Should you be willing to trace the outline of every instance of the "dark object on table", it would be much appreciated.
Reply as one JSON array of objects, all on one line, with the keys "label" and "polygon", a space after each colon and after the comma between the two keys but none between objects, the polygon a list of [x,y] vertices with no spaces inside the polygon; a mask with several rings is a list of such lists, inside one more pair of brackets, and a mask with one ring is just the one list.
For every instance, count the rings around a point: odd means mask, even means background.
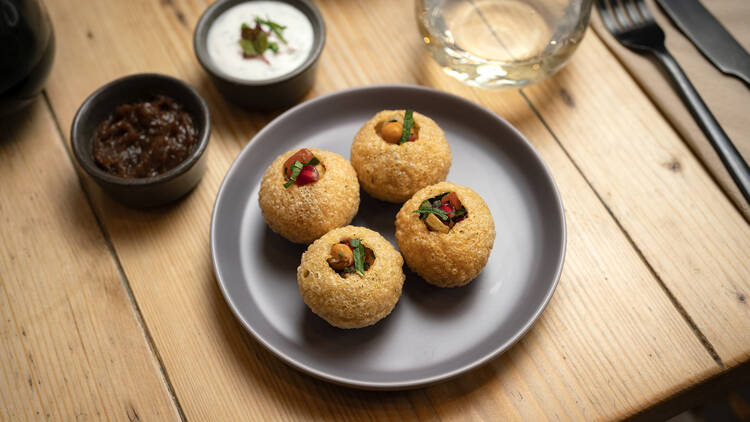
[{"label": "dark object on table", "polygon": [[41,2],[36,0],[0,0],[0,116],[12,113],[31,103],[42,90],[51,68],[54,56],[55,42],[52,26],[46,10]]},{"label": "dark object on table", "polygon": [[735,76],[743,80],[746,84],[750,84],[750,55],[707,9],[697,0],[656,0],[683,33],[719,70],[726,74]]},{"label": "dark object on table", "polygon": [[307,0],[283,0],[298,9],[308,18],[313,27],[314,37],[312,50],[308,58],[297,68],[291,72],[271,79],[256,81],[239,79],[229,75],[219,69],[210,58],[207,47],[207,41],[209,30],[213,22],[226,10],[248,0],[218,0],[206,9],[198,21],[194,34],[194,51],[201,65],[211,77],[218,90],[230,101],[236,104],[247,108],[259,110],[274,110],[292,105],[301,99],[313,86],[318,59],[325,43],[326,34],[324,21],[317,8]]},{"label": "dark object on table", "polygon": [[748,203],[750,203],[750,169],[703,101],[677,62],[667,50],[664,43],[665,35],[654,19],[643,0],[623,0],[623,2],[612,2],[612,10],[608,9],[607,0],[596,0],[604,27],[621,43],[630,49],[653,54],[662,64],[672,79],[683,101],[714,148]]},{"label": "dark object on table", "polygon": [[[79,165],[109,194],[115,199],[127,205],[135,207],[153,207],[171,202],[185,195],[197,185],[205,171],[205,152],[210,136],[210,115],[206,103],[194,89],[185,83],[173,77],[157,74],[135,74],[118,79],[98,89],[83,102],[75,116],[71,129],[71,142],[73,151]],[[196,132],[196,143],[184,161],[164,173],[153,177],[137,178],[127,178],[113,175],[108,173],[97,165],[92,152],[94,139],[98,126],[110,116],[117,107],[150,99],[158,95],[168,96],[178,102],[190,116]]]},{"label": "dark object on table", "polygon": [[197,142],[196,131],[190,114],[183,109],[182,105],[163,95],[157,95],[144,101],[120,105],[109,117],[98,126],[94,137],[92,154],[97,165],[102,169],[113,175],[126,178],[135,178],[154,177],[167,172],[184,161],[195,148]]}]

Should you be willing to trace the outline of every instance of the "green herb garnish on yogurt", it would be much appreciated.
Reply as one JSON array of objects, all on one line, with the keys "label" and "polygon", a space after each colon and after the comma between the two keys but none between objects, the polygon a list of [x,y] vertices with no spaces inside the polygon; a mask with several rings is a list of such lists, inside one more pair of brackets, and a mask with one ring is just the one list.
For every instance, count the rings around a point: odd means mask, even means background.
[{"label": "green herb garnish on yogurt", "polygon": [[[244,58],[259,58],[270,64],[263,54],[268,50],[278,54],[279,48],[278,42],[268,39],[272,33],[282,43],[287,44],[286,40],[283,36],[283,32],[287,27],[270,20],[266,20],[256,17],[254,28],[245,23],[241,24],[240,38],[239,43],[242,49]],[[263,25],[267,26],[268,30],[263,30]]]},{"label": "green herb garnish on yogurt", "polygon": [[265,25],[269,27],[270,31],[274,33],[276,36],[282,43],[287,44],[287,42],[283,36],[282,32],[286,29],[286,27],[270,20],[266,20],[256,17],[256,24]]}]

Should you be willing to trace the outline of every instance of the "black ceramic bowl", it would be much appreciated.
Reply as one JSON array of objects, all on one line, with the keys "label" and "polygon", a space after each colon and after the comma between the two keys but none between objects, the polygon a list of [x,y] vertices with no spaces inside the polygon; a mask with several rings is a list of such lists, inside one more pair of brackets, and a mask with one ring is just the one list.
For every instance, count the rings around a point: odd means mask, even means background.
[{"label": "black ceramic bowl", "polygon": [[[74,154],[80,166],[113,198],[126,205],[140,208],[153,207],[171,202],[185,195],[197,185],[205,171],[205,152],[210,136],[210,116],[208,106],[196,91],[184,82],[169,76],[157,74],[135,74],[118,79],[103,86],[90,95],[79,108],[74,118],[71,129],[71,143]],[[146,100],[157,94],[168,96],[180,104],[191,117],[198,133],[198,144],[188,158],[170,170],[155,177],[141,178],[124,178],[110,174],[97,166],[92,155],[93,138],[97,127],[103,121],[120,105]]]},{"label": "black ceramic bowl", "polygon": [[194,50],[199,62],[211,77],[218,90],[229,100],[234,103],[247,108],[259,110],[272,110],[290,106],[302,98],[313,86],[318,59],[325,43],[325,24],[317,8],[307,0],[280,0],[300,10],[309,20],[312,24],[314,36],[313,46],[310,55],[300,66],[291,72],[275,78],[259,81],[251,81],[236,78],[225,73],[214,64],[209,55],[207,47],[207,39],[209,30],[214,21],[226,10],[238,4],[254,0],[218,0],[205,10],[198,22],[194,34]]}]

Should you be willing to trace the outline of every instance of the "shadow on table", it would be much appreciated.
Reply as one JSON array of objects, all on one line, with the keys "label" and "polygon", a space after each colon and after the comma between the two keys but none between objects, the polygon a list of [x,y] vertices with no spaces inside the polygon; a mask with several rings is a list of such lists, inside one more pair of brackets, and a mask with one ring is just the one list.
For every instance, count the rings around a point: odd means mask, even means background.
[{"label": "shadow on table", "polygon": [[[34,123],[34,118],[41,118],[43,112],[37,108],[43,107],[43,100],[39,98],[36,102],[16,112],[6,115],[0,115],[0,148],[4,148],[22,140],[22,134],[31,131],[29,126]],[[57,141],[56,138],[49,141]]]}]

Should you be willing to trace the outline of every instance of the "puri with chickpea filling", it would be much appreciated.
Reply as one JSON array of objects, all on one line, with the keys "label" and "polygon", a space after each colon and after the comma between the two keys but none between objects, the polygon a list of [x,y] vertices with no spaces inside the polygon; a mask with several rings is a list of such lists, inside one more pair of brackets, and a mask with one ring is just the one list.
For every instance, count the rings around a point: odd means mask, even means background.
[{"label": "puri with chickpea filling", "polygon": [[297,280],[300,293],[304,301],[313,312],[335,327],[348,329],[370,326],[389,315],[400,298],[405,277],[403,270],[403,259],[400,253],[384,238],[377,232],[361,227],[348,226],[332,230],[311,244],[303,255],[297,271]]},{"label": "puri with chickpea filling", "polygon": [[335,228],[349,224],[358,211],[360,199],[359,194],[359,184],[354,170],[348,160],[338,154],[314,148],[304,148],[297,150],[291,150],[279,156],[273,161],[264,174],[259,191],[259,204],[265,221],[272,230],[290,241],[297,243],[309,243]]},{"label": "puri with chickpea filling", "polygon": [[452,159],[450,148],[443,132],[433,120],[426,116],[411,110],[385,110],[378,113],[361,128],[354,138],[351,149],[351,162],[356,171],[361,185],[365,191],[374,197],[385,201],[399,203],[406,201],[419,189],[445,180],[450,168]]},{"label": "puri with chickpea filling", "polygon": [[466,187],[447,182],[442,182],[420,190],[402,206],[396,217],[396,237],[399,248],[408,266],[429,283],[441,287],[456,287],[466,285],[475,278],[487,264],[495,240],[495,226],[490,210],[482,198],[474,191]]}]

